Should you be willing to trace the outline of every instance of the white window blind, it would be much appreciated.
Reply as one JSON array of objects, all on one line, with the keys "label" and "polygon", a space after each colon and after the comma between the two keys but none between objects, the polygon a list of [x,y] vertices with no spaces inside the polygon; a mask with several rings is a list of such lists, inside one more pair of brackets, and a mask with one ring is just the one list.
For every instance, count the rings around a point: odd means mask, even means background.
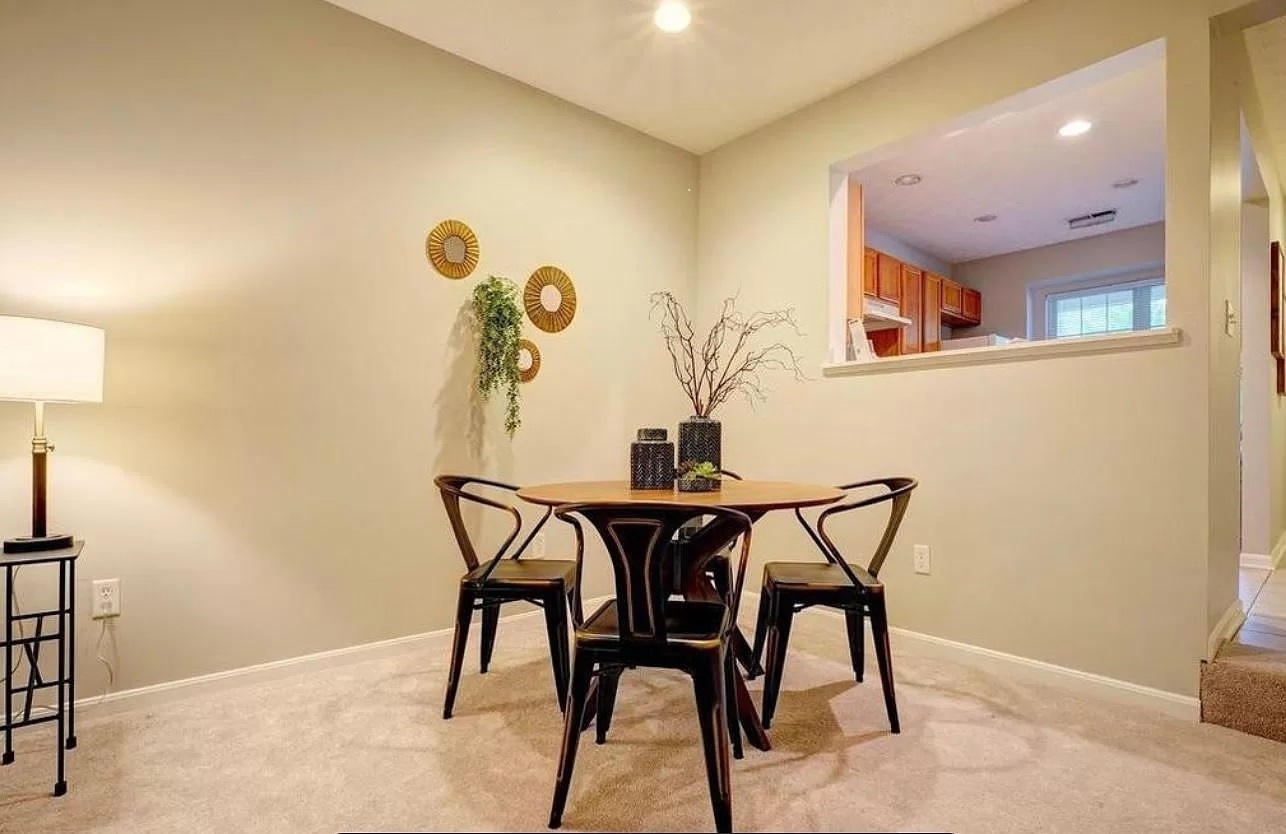
[{"label": "white window blind", "polygon": [[1164,328],[1166,323],[1166,290],[1163,277],[1154,280],[1052,294],[1047,297],[1046,322],[1047,338],[1062,338]]}]

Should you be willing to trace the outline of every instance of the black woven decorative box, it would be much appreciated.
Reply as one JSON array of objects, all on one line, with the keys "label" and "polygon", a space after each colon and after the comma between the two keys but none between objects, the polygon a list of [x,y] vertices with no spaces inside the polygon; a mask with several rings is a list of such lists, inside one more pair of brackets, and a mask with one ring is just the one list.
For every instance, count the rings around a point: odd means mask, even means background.
[{"label": "black woven decorative box", "polygon": [[668,441],[668,431],[662,428],[640,428],[637,433],[638,439],[630,445],[630,468],[631,488],[641,490],[667,490],[673,488],[675,477],[675,448],[673,443]]}]

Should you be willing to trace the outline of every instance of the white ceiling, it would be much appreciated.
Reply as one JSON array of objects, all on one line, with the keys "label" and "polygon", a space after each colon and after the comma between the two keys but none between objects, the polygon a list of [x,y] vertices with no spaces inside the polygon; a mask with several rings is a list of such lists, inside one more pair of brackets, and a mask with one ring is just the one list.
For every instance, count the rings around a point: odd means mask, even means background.
[{"label": "white ceiling", "polygon": [[1245,36],[1257,93],[1260,99],[1265,125],[1273,146],[1273,154],[1279,172],[1286,172],[1286,18],[1277,18],[1266,23],[1246,29]]},{"label": "white ceiling", "polygon": [[[1164,220],[1164,59],[1159,45],[1149,45],[1033,90],[934,132],[877,152],[878,161],[866,166],[855,160],[847,164],[863,184],[869,225],[952,264],[1153,223]],[[1069,218],[1105,209],[1117,209],[1116,222],[1073,232],[1066,227]],[[1071,139],[1058,136],[1058,127],[1077,117],[1093,122],[1091,132]],[[913,187],[895,186],[893,179],[904,173],[919,173],[923,182]],[[1111,184],[1130,177],[1140,180],[1133,188],[1115,189]],[[988,214],[998,216],[992,223],[978,223],[972,218]]]},{"label": "white ceiling", "polygon": [[683,33],[665,34],[650,21],[657,0],[331,0],[330,2],[692,152],[703,153],[943,41],[1026,0],[689,0],[693,24]]}]

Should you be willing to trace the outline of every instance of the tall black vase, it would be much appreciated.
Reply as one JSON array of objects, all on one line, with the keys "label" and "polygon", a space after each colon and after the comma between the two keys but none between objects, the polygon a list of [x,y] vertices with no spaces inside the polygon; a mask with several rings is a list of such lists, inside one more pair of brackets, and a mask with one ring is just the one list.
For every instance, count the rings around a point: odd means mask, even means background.
[{"label": "tall black vase", "polygon": [[694,416],[680,422],[678,428],[678,460],[681,468],[685,463],[694,463],[709,462],[717,469],[722,468],[721,451],[721,425],[719,421],[711,418]]}]

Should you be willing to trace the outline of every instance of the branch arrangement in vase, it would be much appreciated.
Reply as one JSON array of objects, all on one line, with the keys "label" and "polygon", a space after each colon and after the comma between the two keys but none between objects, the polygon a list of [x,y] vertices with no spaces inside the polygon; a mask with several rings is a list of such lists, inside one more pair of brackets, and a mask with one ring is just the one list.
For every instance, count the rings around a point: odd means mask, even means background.
[{"label": "branch arrangement in vase", "polygon": [[760,373],[771,370],[787,371],[798,381],[805,380],[798,356],[790,346],[780,341],[758,344],[767,332],[784,326],[801,336],[793,308],[745,315],[735,309],[735,297],[724,300],[716,320],[704,338],[698,337],[691,319],[673,294],[667,291],[652,293],[652,317],[657,320],[673,365],[674,372],[697,417],[709,418],[716,409],[734,395],[740,394],[753,404],[767,399]]}]

